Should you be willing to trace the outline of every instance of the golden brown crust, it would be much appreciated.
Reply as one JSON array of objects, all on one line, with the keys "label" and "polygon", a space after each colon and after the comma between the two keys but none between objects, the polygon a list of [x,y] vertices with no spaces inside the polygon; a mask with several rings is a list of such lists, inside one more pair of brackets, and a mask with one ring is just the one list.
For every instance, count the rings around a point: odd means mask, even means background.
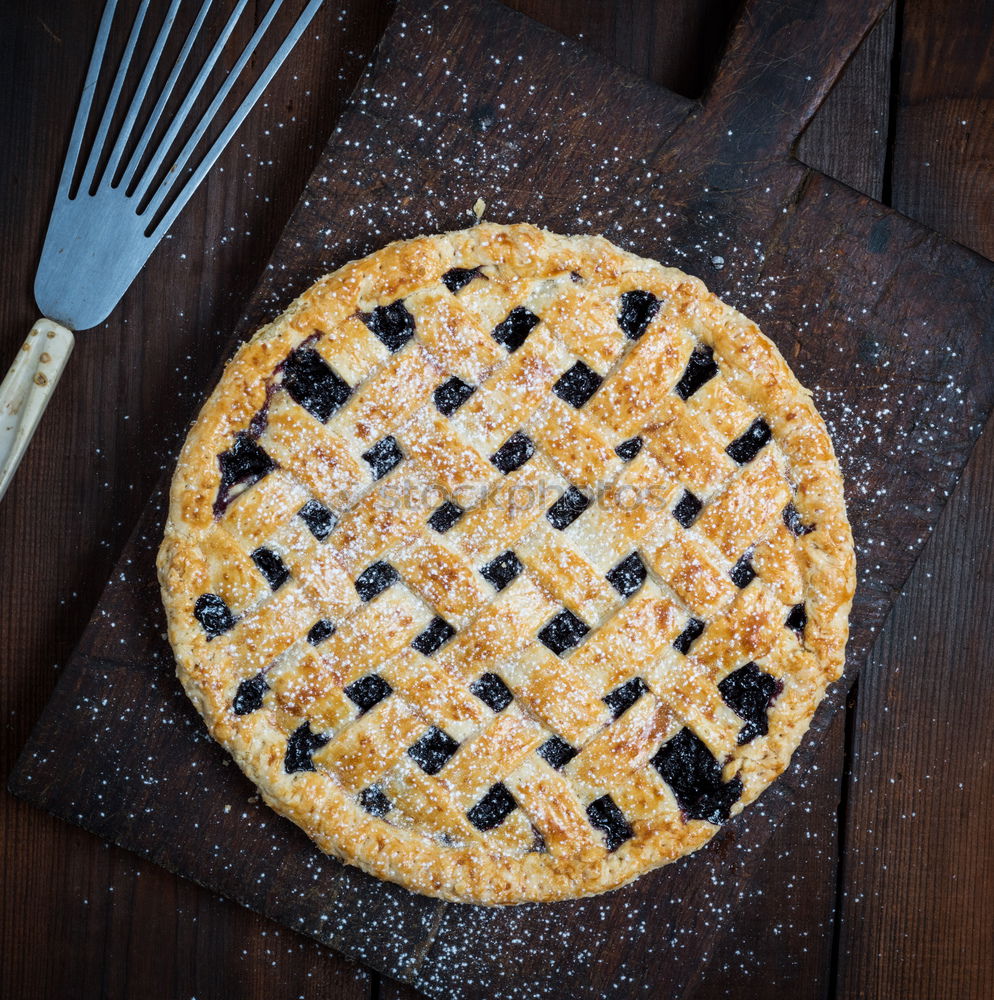
[{"label": "golden brown crust", "polygon": [[[600,237],[561,237],[527,225],[483,226],[393,244],[322,279],[236,353],[187,438],[177,466],[158,568],[179,678],[209,727],[276,810],[296,822],[328,853],[414,890],[447,899],[493,904],[565,898],[603,892],[696,849],[718,830],[708,819],[738,812],[785,769],[830,681],[842,673],[855,562],[838,466],[824,423],[776,348],[752,322],[711,295],[699,280],[621,251]],[[288,390],[286,359],[318,356],[340,378],[318,402]],[[590,628],[577,645],[557,656],[536,635],[565,606]],[[566,528],[543,516],[552,499],[571,485],[593,502]],[[525,306],[540,318],[513,352],[492,333],[514,308]],[[506,475],[488,459],[518,430],[531,440],[535,453]],[[429,774],[407,750],[434,728],[445,732],[441,769]],[[451,414],[439,413],[433,391],[453,375],[478,389]],[[355,579],[379,561],[394,567],[398,580],[373,597],[358,592]],[[480,569],[512,549],[522,572],[498,592]],[[589,400],[576,406],[552,388],[579,358]],[[315,498],[338,518],[334,530],[320,539],[298,512]],[[440,648],[426,653],[410,645],[437,616],[455,631]],[[444,534],[425,524],[442,499],[459,500],[466,513]],[[367,453],[386,438],[403,458],[378,481]],[[718,373],[679,395],[692,353],[706,364],[711,349]],[[222,456],[241,446],[262,450],[240,472],[222,483]],[[492,706],[471,691],[483,673],[498,674],[504,688]],[[671,514],[686,490],[704,505],[687,529]],[[537,752],[553,734],[578,752],[565,764]],[[648,577],[612,576],[612,568],[636,551]],[[402,301],[405,308],[374,337],[373,310]],[[633,339],[618,324],[624,301],[634,305],[635,324],[652,313]],[[704,774],[712,758],[721,778],[695,791],[679,774]],[[474,273],[454,291],[441,279],[456,267]],[[701,636],[677,649],[690,618],[704,623]],[[634,459],[613,449],[637,435],[643,446]],[[305,638],[322,618],[336,626],[333,634]],[[745,585],[731,570],[747,562],[756,576]],[[736,691],[720,682],[750,664]],[[266,567],[252,560],[260,548],[280,557]],[[349,687],[373,671],[372,690]],[[639,695],[614,718],[624,693]],[[195,614],[203,594],[216,602]]]}]

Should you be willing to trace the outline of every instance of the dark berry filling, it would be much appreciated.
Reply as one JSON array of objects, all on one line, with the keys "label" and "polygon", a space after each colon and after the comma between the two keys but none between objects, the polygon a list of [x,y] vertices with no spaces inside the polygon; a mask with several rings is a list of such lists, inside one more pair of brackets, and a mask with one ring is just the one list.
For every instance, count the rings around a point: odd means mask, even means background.
[{"label": "dark berry filling", "polygon": [[458,748],[459,744],[446,733],[432,725],[417,742],[408,749],[407,753],[427,774],[433,775],[439,772]]},{"label": "dark berry filling", "polygon": [[370,565],[355,581],[355,586],[361,600],[367,602],[391,586],[399,579],[399,575],[394,567],[388,563],[381,561]]},{"label": "dark berry filling", "polygon": [[427,656],[432,655],[455,634],[455,630],[450,624],[440,617],[435,617],[424,630],[412,642],[412,647]]},{"label": "dark berry filling", "polygon": [[675,391],[683,400],[687,400],[705,384],[717,375],[719,370],[713,356],[713,349],[705,344],[694,349],[690,357],[686,368],[680,380],[675,387]]},{"label": "dark berry filling", "polygon": [[599,387],[603,380],[601,376],[596,373],[581,361],[577,361],[572,367],[561,376],[553,386],[553,392],[576,409],[582,408]]},{"label": "dark berry filling", "polygon": [[495,783],[488,791],[484,797],[468,811],[467,816],[470,822],[483,833],[498,826],[517,808],[517,803],[510,791],[501,783]]},{"label": "dark berry filling", "polygon": [[606,579],[623,598],[628,599],[640,589],[647,576],[647,570],[637,552],[633,552],[605,575]]},{"label": "dark berry filling", "polygon": [[768,710],[783,688],[783,683],[764,672],[753,662],[749,662],[724,678],[718,685],[718,691],[725,702],[745,723],[738,735],[738,744],[742,745],[768,732]]},{"label": "dark berry filling", "polygon": [[513,699],[513,694],[501,678],[496,673],[485,673],[470,686],[470,691],[496,713],[500,712],[510,704]]},{"label": "dark berry filling", "polygon": [[481,267],[478,266],[470,269],[460,268],[453,268],[443,274],[441,279],[443,283],[451,293],[455,294],[477,277],[487,278],[481,274]]},{"label": "dark berry filling", "polygon": [[555,735],[538,747],[537,752],[550,766],[557,770],[561,770],[577,755],[578,751],[566,741]]},{"label": "dark berry filling", "polygon": [[253,677],[241,681],[232,704],[235,715],[245,715],[256,711],[262,707],[264,695],[269,690],[269,686],[262,672]]},{"label": "dark berry filling", "polygon": [[688,727],[683,729],[663,745],[650,762],[673,792],[681,809],[687,818],[719,824],[728,819],[730,810],[741,794],[742,782],[737,776],[727,783],[722,781],[720,765],[708,748]]},{"label": "dark berry filling", "polygon": [[807,616],[805,603],[801,603],[793,606],[785,623],[786,627],[792,630],[797,634],[799,638],[803,638],[804,631],[807,623]]},{"label": "dark berry filling", "polygon": [[660,307],[660,300],[650,292],[643,290],[633,290],[623,294],[620,299],[620,310],[617,318],[619,325],[629,339],[638,340],[644,333],[649,324],[656,315]]},{"label": "dark berry filling", "polygon": [[279,554],[272,550],[261,546],[251,553],[252,560],[273,591],[278,590],[290,577],[290,572],[283,561]]},{"label": "dark berry filling", "polygon": [[326,745],[329,741],[329,737],[319,733],[311,732],[309,722],[305,722],[288,737],[284,763],[285,772],[289,774],[306,771],[314,771],[315,767],[311,757],[313,753]]},{"label": "dark berry filling", "polygon": [[684,655],[688,653],[693,643],[703,632],[705,628],[705,622],[699,619],[692,617],[681,634],[674,640],[672,645],[676,650]]},{"label": "dark berry filling", "polygon": [[561,655],[567,650],[577,645],[589,630],[588,626],[568,609],[565,608],[553,618],[538,632],[538,639],[548,648],[557,655]]},{"label": "dark berry filling", "polygon": [[433,396],[434,404],[442,415],[449,417],[475,392],[475,387],[463,381],[454,376],[434,390]]},{"label": "dark berry filling", "polygon": [[506,318],[493,329],[492,335],[496,341],[504,346],[511,353],[518,349],[524,342],[532,330],[540,321],[539,317],[523,306],[518,306],[512,310]]},{"label": "dark berry filling", "polygon": [[335,633],[335,625],[328,619],[323,618],[317,621],[311,628],[307,636],[307,642],[315,647]]},{"label": "dark berry filling", "polygon": [[501,591],[525,569],[513,551],[508,550],[481,568],[480,573],[497,591]]},{"label": "dark berry filling", "polygon": [[378,818],[384,817],[391,810],[392,805],[389,799],[377,785],[371,785],[362,790],[359,796],[359,803],[366,812]]},{"label": "dark berry filling", "polygon": [[415,329],[415,320],[400,299],[392,304],[375,308],[371,313],[360,314],[361,319],[375,336],[393,353],[399,351],[413,336]]},{"label": "dark berry filling", "polygon": [[702,502],[690,490],[685,490],[672,512],[675,519],[685,528],[690,528],[697,518],[703,506]]},{"label": "dark berry filling", "polygon": [[771,440],[771,431],[764,419],[758,417],[743,434],[731,442],[726,448],[726,452],[738,465],[743,465],[752,461],[763,447]]},{"label": "dark berry filling", "polygon": [[350,397],[352,389],[324,360],[318,352],[308,347],[300,347],[289,355],[283,367],[282,386],[295,402],[324,424]]},{"label": "dark berry filling", "polygon": [[603,700],[611,712],[613,717],[617,719],[634,704],[649,690],[647,685],[641,677],[635,677],[616,688],[604,697]]},{"label": "dark berry filling", "polygon": [[392,688],[381,676],[375,673],[370,673],[358,679],[343,689],[345,694],[359,709],[361,714],[368,711],[392,693]]},{"label": "dark berry filling", "polygon": [[815,526],[804,524],[799,513],[791,501],[784,509],[783,514],[783,519],[786,526],[794,536],[799,537],[808,534],[815,530]]},{"label": "dark berry filling", "polygon": [[625,462],[629,462],[635,458],[641,450],[643,445],[643,439],[639,436],[635,436],[617,445],[615,449],[616,454]]},{"label": "dark berry filling", "polygon": [[559,530],[563,530],[575,521],[587,508],[591,502],[579,489],[571,485],[547,511],[546,516],[552,526]]},{"label": "dark berry filling", "polygon": [[592,826],[603,834],[606,848],[610,852],[614,851],[634,835],[633,829],[619,808],[610,795],[605,795],[595,800],[588,805],[586,811],[588,819]]},{"label": "dark berry filling", "polygon": [[231,490],[236,486],[251,486],[278,466],[247,432],[240,432],[236,435],[232,448],[218,456],[221,477],[217,497],[212,508],[215,518],[220,518],[228,507]]},{"label": "dark berry filling", "polygon": [[756,574],[751,562],[752,549],[740,558],[732,568],[730,572],[730,578],[737,588],[744,589],[755,578]]},{"label": "dark berry filling", "polygon": [[430,515],[427,523],[436,532],[443,534],[450,530],[464,513],[464,509],[452,502],[446,501]]},{"label": "dark berry filling", "polygon": [[331,511],[318,501],[311,499],[303,506],[298,513],[316,539],[323,540],[331,533],[337,523],[337,518]]},{"label": "dark berry filling", "polygon": [[394,436],[387,436],[380,440],[362,455],[363,460],[369,464],[374,480],[382,478],[401,462],[404,456]]},{"label": "dark berry filling", "polygon": [[194,609],[194,616],[204,630],[209,640],[223,634],[235,626],[235,619],[227,605],[218,595],[207,593],[198,597]]},{"label": "dark berry filling", "polygon": [[535,449],[532,441],[523,432],[519,431],[514,433],[489,460],[505,475],[516,470],[532,457]]}]

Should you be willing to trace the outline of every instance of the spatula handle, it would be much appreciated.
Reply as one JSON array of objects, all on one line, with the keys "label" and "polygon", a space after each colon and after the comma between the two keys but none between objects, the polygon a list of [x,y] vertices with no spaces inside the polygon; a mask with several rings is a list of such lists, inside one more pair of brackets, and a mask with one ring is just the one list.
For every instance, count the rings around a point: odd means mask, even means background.
[{"label": "spatula handle", "polygon": [[0,386],[0,501],[4,495],[56,386],[74,345],[74,336],[70,330],[53,321],[43,318],[36,322]]}]

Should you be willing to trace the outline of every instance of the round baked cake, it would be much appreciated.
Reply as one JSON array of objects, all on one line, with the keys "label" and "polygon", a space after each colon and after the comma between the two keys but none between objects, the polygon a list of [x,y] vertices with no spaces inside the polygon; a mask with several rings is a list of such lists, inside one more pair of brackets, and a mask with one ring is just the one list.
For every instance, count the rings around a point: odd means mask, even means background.
[{"label": "round baked cake", "polygon": [[824,422],[778,351],[753,322],[714,297],[697,278],[622,251],[601,237],[553,235],[530,225],[483,225],[392,244],[321,279],[237,352],[188,435],[174,478],[158,572],[180,679],[211,731],[277,811],[295,822],[327,853],[419,892],[461,902],[504,903],[577,897],[607,890],[698,848],[785,769],[829,683],[842,673],[855,563],[840,472]]}]

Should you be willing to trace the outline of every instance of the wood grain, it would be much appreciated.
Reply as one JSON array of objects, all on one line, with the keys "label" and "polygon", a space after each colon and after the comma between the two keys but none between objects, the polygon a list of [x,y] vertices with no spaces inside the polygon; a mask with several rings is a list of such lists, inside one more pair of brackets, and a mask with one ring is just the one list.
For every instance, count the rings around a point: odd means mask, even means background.
[{"label": "wood grain", "polygon": [[[83,335],[30,451],[0,509],[0,635],[1,771],[8,774],[74,645],[152,488],[166,466],[217,361],[220,351],[390,13],[378,0],[353,0],[346,15],[328,3],[297,50],[297,66],[278,75],[261,106],[256,109],[107,324]],[[0,994],[29,998],[294,996],[305,993],[359,1000],[370,990],[368,973],[256,915],[4,795],[0,808],[4,887],[0,920]],[[4,259],[0,331],[0,367],[3,371],[37,314],[30,289],[102,6],[100,0],[59,4],[12,0],[0,6],[0,90],[5,154],[0,159],[0,250]],[[236,31],[235,43],[246,42],[248,21]]]},{"label": "wood grain", "polygon": [[901,4],[901,27],[897,54],[891,202],[896,208],[989,257],[994,257],[994,204],[990,196],[994,183],[994,5],[988,0],[961,0],[953,5],[939,0],[915,0]]},{"label": "wood grain", "polygon": [[[7,568],[10,590],[0,602],[0,683],[7,717],[2,747],[7,768],[52,688],[54,673],[43,666],[65,660],[144,497],[164,465],[230,329],[364,57],[371,51],[387,13],[380,5],[352,3],[344,34],[335,9],[327,11],[316,43],[271,104],[274,114],[251,119],[239,139],[280,162],[277,169],[244,178],[237,156],[223,161],[228,175],[199,196],[178,224],[173,247],[165,246],[88,354],[58,418],[50,414],[44,455],[59,455],[58,475],[43,456],[0,510],[0,564]],[[266,921],[6,797],[3,804],[4,890],[0,990],[22,996],[358,996],[376,988],[364,972]],[[1,337],[13,346],[33,319],[29,284],[75,101],[65,78],[81,79],[87,51],[77,40],[91,35],[99,12],[76,4],[41,10],[22,2],[4,7],[0,39],[12,56],[1,62],[5,93],[18,95],[4,124],[16,138],[0,166],[3,189],[15,195],[0,201],[0,240],[8,266]],[[922,984],[954,983],[964,996],[989,996],[991,949],[973,946],[953,917],[974,895],[953,885],[991,877],[982,838],[950,846],[935,834],[931,859],[957,878],[939,892],[931,883],[908,905],[902,899],[908,846],[899,835],[888,839],[888,881],[878,865],[851,867],[847,876],[865,891],[867,868],[877,880],[862,896],[874,905],[846,912],[845,937],[851,995],[924,996]],[[759,991],[767,977],[804,996],[824,994],[833,984],[824,970],[826,900],[791,874],[808,871],[808,885],[822,885],[798,856],[806,815],[795,809],[761,855],[764,903],[758,922],[741,921],[697,985],[695,997],[724,995],[731,982]],[[706,4],[640,5],[533,0],[516,5],[683,94],[699,93],[721,46]],[[871,66],[845,94],[846,76],[822,112],[830,126],[816,118],[801,145],[803,161],[821,167],[835,159],[839,176],[873,194],[880,175],[863,152],[858,123],[882,114],[877,88],[888,73],[886,39],[878,39]],[[956,99],[965,119],[984,104],[970,81],[982,82],[983,12],[952,19],[924,0],[911,0],[903,6],[903,24],[930,23],[947,66],[919,62],[919,83],[958,73]],[[944,230],[981,249],[989,248],[990,222],[959,188],[945,191],[916,161],[914,145],[892,156],[888,194],[913,217],[917,212],[908,190],[959,206]],[[934,555],[935,573],[921,584],[940,594],[919,607],[919,618],[942,632],[943,592],[958,598],[963,539]],[[837,758],[821,763],[840,725],[837,719],[817,759],[822,773],[808,784],[813,827],[822,834],[839,777]],[[969,143],[943,151],[950,168],[981,176],[992,131],[979,115]],[[921,683],[904,697],[905,718],[913,725],[926,702],[939,730],[962,706]],[[970,768],[983,754],[964,739],[946,760],[950,776]],[[991,580],[980,571],[968,596],[976,620],[984,620]],[[873,836],[903,825],[896,799],[873,814]],[[986,662],[986,649],[973,637],[957,651],[962,671]],[[972,484],[989,483],[994,466],[988,450],[974,455]],[[930,824],[956,820],[941,797],[927,806]],[[266,136],[291,104],[298,132]],[[772,917],[779,910],[790,917],[782,950]],[[728,903],[747,914],[755,895],[732,893]],[[895,912],[904,914],[900,937],[884,939]],[[897,728],[889,737],[899,760],[907,730]],[[915,675],[928,675],[934,659],[918,659]],[[935,908],[927,922],[914,917],[927,902]],[[179,246],[195,250],[184,263],[172,255]],[[967,973],[954,969],[960,951],[969,957]],[[924,117],[918,141],[940,120]],[[204,243],[215,247],[204,260],[192,257]],[[55,942],[63,961],[52,963],[48,942]],[[933,933],[946,920],[957,935]],[[825,867],[825,854],[813,849],[811,861]],[[973,484],[972,503],[990,496]],[[902,169],[921,175],[905,185]],[[878,717],[861,707],[875,732]],[[385,983],[379,996],[395,996]]]},{"label": "wood grain", "polygon": [[[842,877],[840,882],[839,997],[914,1000],[942,995],[978,999],[994,996],[994,847],[989,833],[994,816],[990,774],[994,753],[988,624],[994,616],[994,428],[990,423],[860,678],[847,782]],[[889,193],[895,206],[986,254],[994,254],[994,222],[989,199],[994,138],[990,110],[993,7],[990,3],[945,4],[935,0],[917,0],[901,5],[896,50]]]}]

